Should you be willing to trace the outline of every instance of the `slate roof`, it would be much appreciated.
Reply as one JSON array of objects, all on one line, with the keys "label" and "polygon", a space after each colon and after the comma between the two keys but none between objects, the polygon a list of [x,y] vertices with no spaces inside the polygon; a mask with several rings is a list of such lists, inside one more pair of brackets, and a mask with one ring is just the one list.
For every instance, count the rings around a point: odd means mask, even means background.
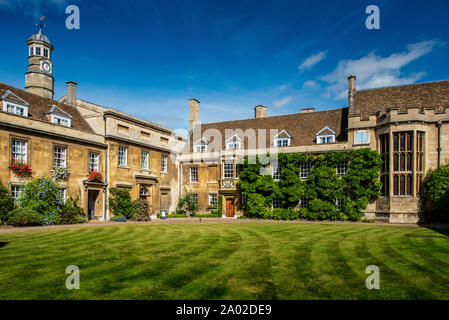
[{"label": "slate roof", "polygon": [[435,107],[440,110],[445,107],[449,107],[449,80],[444,81],[440,81],[401,86],[389,87],[356,91],[354,99],[354,111],[350,114],[359,115],[366,117],[370,114],[374,114],[380,112],[385,112],[386,108],[397,107],[400,111],[405,112],[407,107]]},{"label": "slate roof", "polygon": [[[25,91],[0,82],[0,97],[4,95],[8,90],[28,103],[28,118],[35,119],[43,121],[50,122],[46,116],[47,113],[51,110],[53,106],[56,106],[71,116],[71,128],[77,129],[93,133],[94,132],[87,122],[83,118],[76,108],[59,102],[57,101],[41,97],[37,95],[29,93]],[[12,94],[7,98],[17,100]],[[3,112],[3,108],[0,108],[0,112]]]}]

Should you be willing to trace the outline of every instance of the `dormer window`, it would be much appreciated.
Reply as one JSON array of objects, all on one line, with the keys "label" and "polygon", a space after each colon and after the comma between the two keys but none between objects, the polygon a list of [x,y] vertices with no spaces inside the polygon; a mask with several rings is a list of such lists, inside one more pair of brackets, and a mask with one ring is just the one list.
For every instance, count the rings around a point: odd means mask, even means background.
[{"label": "dormer window", "polygon": [[28,115],[28,103],[10,91],[9,90],[2,96],[3,102],[3,111],[9,113],[21,116],[23,116],[27,117]]},{"label": "dormer window", "polygon": [[335,135],[336,135],[335,131],[334,131],[328,127],[325,127],[316,134],[317,138],[316,139],[316,143],[319,144],[324,144],[335,143]]},{"label": "dormer window", "polygon": [[207,142],[205,138],[204,137],[194,143],[194,152],[200,153],[203,152],[207,152]]},{"label": "dormer window", "polygon": [[69,114],[60,108],[55,105],[53,105],[49,112],[51,119],[50,118],[51,123],[63,126],[70,127],[71,127],[71,118],[70,114]]},{"label": "dormer window", "polygon": [[283,147],[290,146],[290,144],[291,136],[284,130],[283,130],[273,138],[273,145],[276,147]]},{"label": "dormer window", "polygon": [[227,140],[226,143],[226,150],[232,150],[241,149],[241,139],[237,136],[239,135],[234,135],[234,136]]}]

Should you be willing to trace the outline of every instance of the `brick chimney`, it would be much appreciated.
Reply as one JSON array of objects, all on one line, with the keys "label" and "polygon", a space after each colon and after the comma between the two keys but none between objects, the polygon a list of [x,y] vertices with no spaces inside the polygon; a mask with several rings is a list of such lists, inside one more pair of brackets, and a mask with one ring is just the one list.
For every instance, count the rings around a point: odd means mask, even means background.
[{"label": "brick chimney", "polygon": [[68,81],[67,83],[66,81],[67,89],[67,95],[66,104],[73,106],[76,106],[76,89],[77,83],[73,81]]},{"label": "brick chimney", "polygon": [[254,108],[255,112],[255,118],[265,118],[267,115],[267,108],[266,106],[258,105]]},{"label": "brick chimney", "polygon": [[199,101],[195,99],[190,99],[189,102],[190,110],[189,127],[189,131],[191,131],[194,127],[196,125],[199,123],[199,107],[200,101]]},{"label": "brick chimney", "polygon": [[315,110],[315,108],[303,108],[305,109],[301,109],[301,113],[313,113]]},{"label": "brick chimney", "polygon": [[348,102],[349,114],[353,114],[354,110],[354,97],[356,90],[356,78],[354,75],[350,75],[348,78]]}]

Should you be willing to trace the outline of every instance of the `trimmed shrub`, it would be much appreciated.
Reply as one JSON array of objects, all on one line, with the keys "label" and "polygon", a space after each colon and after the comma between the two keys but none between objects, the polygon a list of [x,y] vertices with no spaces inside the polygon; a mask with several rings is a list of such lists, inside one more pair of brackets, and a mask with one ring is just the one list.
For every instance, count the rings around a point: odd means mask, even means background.
[{"label": "trimmed shrub", "polygon": [[149,205],[147,201],[143,199],[138,199],[134,201],[134,206],[135,210],[134,214],[132,218],[133,221],[151,221],[151,219],[149,211]]},{"label": "trimmed shrub", "polygon": [[15,226],[33,226],[42,225],[41,216],[36,212],[30,209],[26,208],[16,208],[10,212],[10,216],[8,222],[8,224]]},{"label": "trimmed shrub", "polygon": [[39,177],[26,184],[18,201],[19,206],[22,208],[27,208],[36,212],[40,215],[42,223],[46,225],[58,223],[59,221],[61,209],[63,205],[63,201],[60,194],[60,188],[58,184],[50,178],[46,177]]},{"label": "trimmed shrub", "polygon": [[73,224],[82,223],[86,222],[86,217],[84,217],[84,213],[82,209],[77,206],[76,201],[71,198],[69,198],[62,207],[61,212],[59,224]]},{"label": "trimmed shrub", "polygon": [[133,218],[135,212],[134,203],[131,198],[129,191],[125,189],[119,188],[110,188],[109,191],[113,197],[109,197],[109,207],[116,218],[120,217],[124,217],[128,220]]},{"label": "trimmed shrub", "polygon": [[3,186],[2,182],[0,180],[0,224],[3,224],[7,222],[9,217],[9,213],[14,207],[14,203],[10,193],[7,188]]}]

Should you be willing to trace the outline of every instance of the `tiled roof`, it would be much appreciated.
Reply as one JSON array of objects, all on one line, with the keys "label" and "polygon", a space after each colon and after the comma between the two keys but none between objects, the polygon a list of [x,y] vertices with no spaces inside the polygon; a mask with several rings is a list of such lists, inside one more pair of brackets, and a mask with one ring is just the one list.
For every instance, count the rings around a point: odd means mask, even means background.
[{"label": "tiled roof", "polygon": [[[326,126],[336,132],[336,142],[342,142],[347,141],[347,138],[348,108],[342,108],[340,109],[326,110],[307,113],[301,113],[277,116],[213,123],[201,124],[201,136],[205,136],[208,141],[212,140],[213,130],[206,132],[210,129],[218,130],[222,136],[222,144],[225,149],[225,141],[232,137],[232,135],[226,136],[226,129],[235,130],[241,129],[244,133],[247,129],[254,129],[257,135],[258,129],[266,129],[266,148],[273,144],[272,138],[270,141],[270,129],[276,129],[279,133],[284,129],[291,137],[291,142],[290,146],[307,146],[316,144],[316,134]],[[248,148],[248,142],[245,136],[244,143],[244,149]]]},{"label": "tiled roof", "polygon": [[364,118],[370,114],[377,113],[391,107],[397,107],[401,111],[405,111],[407,107],[436,107],[440,109],[444,107],[449,107],[449,80],[443,81],[416,84],[410,85],[373,89],[356,91],[354,99],[354,115],[362,115]]},{"label": "tiled roof", "polygon": [[[29,93],[25,91],[2,83],[0,83],[0,97],[4,95],[8,90],[16,95],[25,101],[29,104],[28,109],[28,118],[49,122],[46,115],[51,109],[54,104],[56,106],[71,116],[71,126],[72,128],[94,133],[92,129],[87,122],[83,119],[81,115],[76,108],[70,106],[51,99],[44,98],[34,94]],[[2,112],[3,108],[0,108],[0,112]],[[13,97],[12,95],[9,97]]]}]

